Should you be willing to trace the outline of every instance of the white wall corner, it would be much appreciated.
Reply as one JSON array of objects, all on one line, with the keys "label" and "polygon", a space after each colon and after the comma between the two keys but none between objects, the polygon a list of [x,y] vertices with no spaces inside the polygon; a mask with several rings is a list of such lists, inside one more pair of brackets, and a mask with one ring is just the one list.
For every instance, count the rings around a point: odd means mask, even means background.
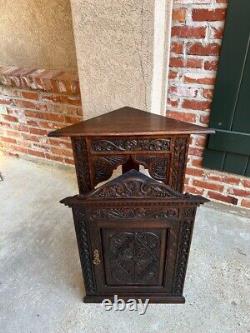
[{"label": "white wall corner", "polygon": [[173,0],[155,0],[154,25],[154,36],[153,59],[153,71],[151,91],[151,112],[157,114],[161,115],[165,115],[166,110],[167,98],[168,80],[171,38],[172,15],[173,5]]},{"label": "white wall corner", "polygon": [[170,51],[171,23],[173,0],[116,0],[114,5],[113,1],[87,0],[71,0],[73,23],[79,77],[83,106],[84,119],[88,119],[110,111],[126,105],[164,115],[166,106],[168,68]]}]

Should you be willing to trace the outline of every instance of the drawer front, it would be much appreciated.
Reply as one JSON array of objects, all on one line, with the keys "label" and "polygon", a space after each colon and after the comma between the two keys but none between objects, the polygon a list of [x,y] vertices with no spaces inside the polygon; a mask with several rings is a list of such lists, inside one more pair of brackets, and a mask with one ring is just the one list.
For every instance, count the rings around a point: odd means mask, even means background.
[{"label": "drawer front", "polygon": [[[174,267],[176,251],[176,229],[177,223],[168,224],[163,222],[157,224],[150,221],[143,222],[137,221],[130,221],[123,224],[115,222],[106,222],[92,222],[90,229],[94,268],[98,291],[103,293],[126,292],[143,292],[148,291],[150,287],[152,292],[171,292],[172,288],[172,281],[174,273]],[[94,259],[98,257],[98,261]]]}]

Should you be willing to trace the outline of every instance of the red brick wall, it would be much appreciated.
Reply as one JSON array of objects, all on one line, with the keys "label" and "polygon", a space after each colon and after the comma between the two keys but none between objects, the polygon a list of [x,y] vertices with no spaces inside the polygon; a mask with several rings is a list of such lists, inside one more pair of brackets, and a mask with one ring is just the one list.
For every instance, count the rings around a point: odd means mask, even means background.
[{"label": "red brick wall", "polygon": [[4,151],[5,153],[19,157],[32,156],[43,159],[52,160],[62,163],[69,164],[73,164],[71,144],[69,139],[56,139],[47,137],[48,132],[71,124],[82,120],[82,113],[79,84],[77,74],[55,70],[22,69],[14,67],[6,67],[0,66],[0,150]]},{"label": "red brick wall", "polygon": [[[71,145],[69,139],[54,139],[46,137],[49,131],[77,122],[82,119],[82,114],[79,85],[76,73],[68,73],[60,71],[52,71],[29,69],[21,69],[14,67],[0,67],[0,149],[9,154],[22,157],[31,156],[42,159],[52,160],[62,163],[73,164]],[[224,21],[227,4],[227,0],[174,0],[172,36],[167,111],[167,115],[175,118],[204,126],[208,125],[211,101],[212,99],[218,59],[223,31]],[[205,141],[204,136],[194,136],[190,147],[188,167],[186,177],[186,191],[201,194],[213,200],[250,208],[250,180],[239,176],[208,170],[202,168],[202,158]]]},{"label": "red brick wall", "polygon": [[[223,35],[223,30],[227,4],[227,0],[174,0],[171,51],[167,108],[167,115],[177,119],[186,121],[207,127],[209,121],[210,107],[214,89],[214,85],[221,42]],[[191,143],[189,154],[189,159],[186,177],[186,191],[197,194],[201,194],[213,200],[240,206],[250,208],[250,180],[240,176],[209,170],[202,169],[202,159],[205,142],[205,136],[194,136]]]}]

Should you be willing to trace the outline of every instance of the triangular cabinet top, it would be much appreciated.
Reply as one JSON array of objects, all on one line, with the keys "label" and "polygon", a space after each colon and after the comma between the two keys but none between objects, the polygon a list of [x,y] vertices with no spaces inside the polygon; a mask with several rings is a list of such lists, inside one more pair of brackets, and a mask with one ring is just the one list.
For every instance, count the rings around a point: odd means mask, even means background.
[{"label": "triangular cabinet top", "polygon": [[135,170],[130,170],[124,174],[104,184],[98,188],[93,190],[85,195],[79,195],[72,197],[65,198],[60,202],[70,206],[78,205],[80,204],[87,205],[94,201],[99,201],[103,203],[106,201],[114,202],[114,199],[120,201],[124,204],[126,200],[132,200],[132,204],[138,200],[155,201],[159,204],[161,203],[192,204],[197,206],[208,201],[208,200],[200,196],[191,195],[187,193],[183,194],[175,191],[165,184],[155,180]]},{"label": "triangular cabinet top", "polygon": [[170,134],[168,135],[183,134],[203,134],[214,133],[214,130],[196,125],[180,121],[163,116],[158,115],[130,107],[124,107],[113,111],[91,119],[77,123],[49,133],[49,137],[66,137],[89,136],[124,136],[147,135],[163,135]]}]

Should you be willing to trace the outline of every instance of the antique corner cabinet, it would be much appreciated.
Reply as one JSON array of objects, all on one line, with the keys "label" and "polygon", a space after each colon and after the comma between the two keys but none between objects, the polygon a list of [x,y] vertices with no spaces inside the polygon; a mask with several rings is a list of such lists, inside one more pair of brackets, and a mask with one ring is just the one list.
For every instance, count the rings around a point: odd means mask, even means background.
[{"label": "antique corner cabinet", "polygon": [[[75,227],[86,290],[85,302],[99,302],[116,294],[124,298],[149,298],[150,302],[183,303],[185,299],[182,294],[194,220],[197,206],[207,200],[202,197],[182,194],[190,135],[213,133],[213,130],[175,120],[136,109],[125,107],[103,115],[50,133],[52,137],[67,136],[71,137],[79,189],[79,195],[61,200],[73,209]],[[123,175],[97,188],[96,185],[111,178],[113,171],[121,164]],[[141,164],[146,168],[151,178],[138,171]]]},{"label": "antique corner cabinet", "polygon": [[200,204],[206,201],[203,197],[177,193],[168,186],[153,179],[135,170],[131,170],[85,195],[79,195],[62,200],[63,203],[73,208],[74,221],[85,285],[86,293],[84,300],[88,302],[99,302],[106,298],[112,299],[115,294],[124,299],[135,298],[148,299],[152,302],[159,302],[184,303],[184,298],[182,294],[196,208]]}]

